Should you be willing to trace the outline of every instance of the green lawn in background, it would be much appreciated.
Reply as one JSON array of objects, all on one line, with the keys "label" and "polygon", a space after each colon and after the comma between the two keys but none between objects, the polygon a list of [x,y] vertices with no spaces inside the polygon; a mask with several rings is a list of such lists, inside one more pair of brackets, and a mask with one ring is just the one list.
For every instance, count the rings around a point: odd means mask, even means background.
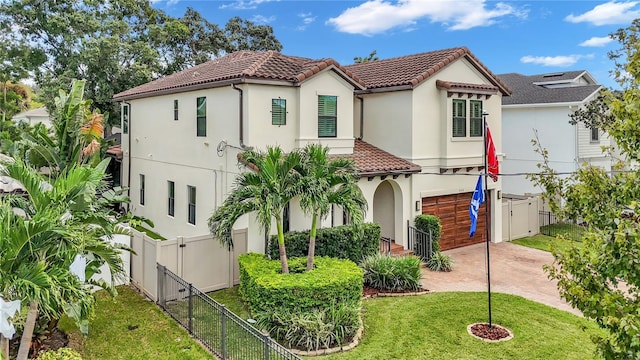
[{"label": "green lawn in background", "polygon": [[512,243],[533,248],[541,250],[550,252],[552,247],[554,247],[560,250],[565,250],[573,246],[581,246],[581,243],[565,239],[543,235],[542,234],[538,234],[533,236],[514,240],[511,241]]},{"label": "green lawn in background", "polygon": [[554,235],[564,235],[567,239],[579,242],[582,240],[582,236],[586,229],[585,227],[573,224],[562,224],[553,224],[541,227],[540,229],[541,233],[544,233]]},{"label": "green lawn in background", "polygon": [[242,300],[241,296],[239,292],[239,286],[234,286],[234,287],[226,289],[219,290],[206,294],[218,302],[226,306],[230,310],[243,319],[249,319],[251,316],[247,307]]},{"label": "green lawn in background", "polygon": [[330,360],[403,359],[409,360],[462,359],[546,359],[581,360],[594,358],[595,345],[590,341],[590,335],[599,331],[593,322],[566,312],[516,296],[496,293],[492,294],[492,310],[493,322],[511,329],[515,335],[512,340],[498,343],[486,343],[467,334],[468,324],[487,321],[487,293],[448,292],[413,297],[379,298],[364,301],[364,312],[365,334],[359,346],[349,352],[325,356],[319,359]]},{"label": "green lawn in background", "polygon": [[139,295],[136,291],[129,287],[123,286],[118,288],[119,295],[114,300],[104,290],[96,293],[97,302],[95,316],[90,323],[88,337],[84,339],[71,320],[63,317],[58,326],[69,335],[71,347],[79,351],[84,360],[125,359],[132,360],[165,359],[170,360],[215,359],[215,357],[205,350],[197,343],[172,319],[162,312],[158,306]]}]

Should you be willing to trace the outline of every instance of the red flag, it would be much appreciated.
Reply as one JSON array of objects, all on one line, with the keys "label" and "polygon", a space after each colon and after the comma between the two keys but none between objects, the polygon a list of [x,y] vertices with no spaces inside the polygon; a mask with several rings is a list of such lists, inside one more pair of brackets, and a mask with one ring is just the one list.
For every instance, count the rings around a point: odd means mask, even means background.
[{"label": "red flag", "polygon": [[496,152],[493,140],[488,125],[486,127],[486,136],[487,152],[488,174],[492,178],[494,182],[498,180],[499,168],[498,158]]}]

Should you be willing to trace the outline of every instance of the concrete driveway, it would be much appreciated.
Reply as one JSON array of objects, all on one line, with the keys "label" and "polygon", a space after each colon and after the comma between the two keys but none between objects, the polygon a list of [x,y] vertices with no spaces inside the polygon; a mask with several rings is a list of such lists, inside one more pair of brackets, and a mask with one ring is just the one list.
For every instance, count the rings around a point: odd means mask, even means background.
[{"label": "concrete driveway", "polygon": [[[547,252],[505,242],[490,245],[491,273],[491,291],[518,295],[528,299],[579,315],[582,313],[573,308],[560,298],[556,285],[556,281],[548,279],[542,268],[544,264],[553,264],[553,256]],[[431,291],[437,292],[452,291],[487,291],[486,252],[486,245],[482,243],[444,252],[455,260],[452,272],[435,272],[425,269],[422,280],[423,286]]]}]

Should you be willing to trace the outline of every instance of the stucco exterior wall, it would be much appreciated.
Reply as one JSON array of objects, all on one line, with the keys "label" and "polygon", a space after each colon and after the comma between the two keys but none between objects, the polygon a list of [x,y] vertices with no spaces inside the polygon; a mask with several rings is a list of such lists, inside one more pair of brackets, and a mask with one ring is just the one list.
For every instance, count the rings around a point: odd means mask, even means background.
[{"label": "stucco exterior wall", "polygon": [[[301,84],[299,90],[299,132],[296,141],[298,147],[303,147],[310,142],[317,142],[330,147],[330,154],[349,154],[353,152],[353,123],[354,119],[353,98],[354,87],[338,75],[329,67]],[[318,99],[319,95],[337,96],[337,128],[336,137],[328,138],[318,138]]]},{"label": "stucco exterior wall", "polygon": [[[410,158],[412,147],[412,123],[413,119],[412,100],[412,91],[397,91],[395,92],[389,92],[363,95],[364,103],[364,125],[363,140],[368,142],[386,151],[403,158]],[[359,130],[360,118],[358,116],[353,118]],[[360,109],[359,99],[354,105],[359,115]],[[355,136],[360,136],[358,131]]]},{"label": "stucco exterior wall", "polygon": [[[256,85],[255,84],[238,86],[244,91],[245,111],[245,134],[246,138],[245,142],[251,146],[262,149],[269,145],[273,146],[280,145],[284,151],[291,151],[296,145],[296,137],[299,132],[300,125],[299,108],[299,89],[294,87],[265,85]],[[286,125],[272,125],[272,99],[279,99],[286,99]]]}]

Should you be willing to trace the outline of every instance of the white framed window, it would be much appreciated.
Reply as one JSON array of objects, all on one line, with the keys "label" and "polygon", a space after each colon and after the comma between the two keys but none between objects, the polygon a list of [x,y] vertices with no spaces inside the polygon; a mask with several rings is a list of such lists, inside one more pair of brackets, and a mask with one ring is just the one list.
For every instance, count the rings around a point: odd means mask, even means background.
[{"label": "white framed window", "polygon": [[188,223],[195,225],[196,223],[196,187],[192,186],[187,186],[188,198]]},{"label": "white framed window", "polygon": [[467,120],[466,113],[466,100],[458,99],[453,99],[453,104],[452,113],[453,117],[452,132],[452,137],[466,137],[466,124]]},{"label": "white framed window", "polygon": [[337,137],[337,96],[318,95],[318,137]]},{"label": "white framed window", "polygon": [[121,112],[122,132],[124,134],[128,134],[129,132],[129,117],[130,111],[129,104],[124,103],[121,108]]},{"label": "white framed window", "polygon": [[168,215],[173,217],[175,214],[175,183],[172,181],[168,181],[168,204],[167,213]]},{"label": "white framed window", "polygon": [[279,99],[272,99],[272,108],[271,112],[272,118],[272,125],[286,125],[286,99],[282,99],[278,98]]},{"label": "white framed window", "polygon": [[596,127],[592,127],[590,130],[590,141],[593,142],[599,142],[599,128]]},{"label": "white framed window", "polygon": [[139,187],[140,185],[139,192],[139,201],[140,205],[145,205],[145,175],[141,174],[139,176],[139,183],[140,181]]}]

